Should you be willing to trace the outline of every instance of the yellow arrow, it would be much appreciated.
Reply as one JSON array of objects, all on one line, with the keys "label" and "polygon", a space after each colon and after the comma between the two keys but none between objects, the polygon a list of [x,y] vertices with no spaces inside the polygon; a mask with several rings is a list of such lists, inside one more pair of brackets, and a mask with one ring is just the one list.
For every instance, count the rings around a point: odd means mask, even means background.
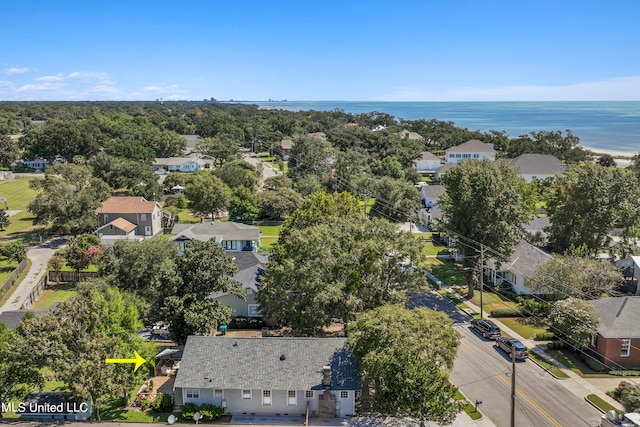
[{"label": "yellow arrow", "polygon": [[107,363],[113,363],[120,364],[135,363],[134,372],[142,365],[147,361],[142,357],[134,350],[134,354],[135,358],[131,359],[117,358],[109,358],[105,359],[106,364]]}]

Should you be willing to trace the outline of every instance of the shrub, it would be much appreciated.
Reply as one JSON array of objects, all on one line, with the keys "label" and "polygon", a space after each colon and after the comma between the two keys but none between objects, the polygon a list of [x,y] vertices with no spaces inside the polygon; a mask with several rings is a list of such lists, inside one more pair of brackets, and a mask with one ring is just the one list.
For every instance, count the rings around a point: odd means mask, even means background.
[{"label": "shrub", "polygon": [[625,381],[621,381],[617,387],[614,390],[606,392],[607,396],[608,395],[617,401],[621,401],[622,396],[625,390],[631,385],[629,382]]},{"label": "shrub", "polygon": [[195,413],[196,412],[198,412],[198,405],[194,403],[190,402],[182,404],[181,413],[182,418],[189,420],[192,420]]},{"label": "shrub", "polygon": [[212,404],[205,404],[200,405],[198,411],[202,416],[202,421],[213,421],[219,419],[223,414],[223,408],[219,407]]},{"label": "shrub", "polygon": [[173,408],[173,401],[172,396],[164,393],[159,393],[154,400],[152,406],[155,411],[160,412],[170,412]]},{"label": "shrub", "polygon": [[491,316],[494,317],[498,318],[503,317],[520,317],[522,316],[522,312],[520,308],[504,308],[502,309],[497,309],[491,310]]},{"label": "shrub", "polygon": [[264,322],[262,318],[257,318],[251,317],[251,318],[244,316],[238,316],[234,318],[229,322],[229,329],[259,329],[264,326]]},{"label": "shrub", "polygon": [[609,372],[610,375],[621,376],[640,376],[640,370],[613,370]]},{"label": "shrub", "polygon": [[142,410],[148,410],[151,406],[152,403],[151,402],[149,399],[145,399],[141,401],[141,405],[140,405]]},{"label": "shrub", "polygon": [[547,349],[552,350],[556,350],[568,348],[568,344],[564,341],[552,341],[547,344]]},{"label": "shrub", "polygon": [[541,341],[551,340],[555,338],[555,334],[552,332],[540,332],[542,333],[537,333],[534,340]]},{"label": "shrub", "polygon": [[608,369],[607,368],[603,363],[597,360],[590,357],[586,357],[585,360],[586,365],[592,370],[598,372],[604,372]]},{"label": "shrub", "polygon": [[550,311],[552,303],[538,300],[531,298],[526,299],[521,299],[522,306],[522,310],[528,315],[540,317],[547,317]]}]

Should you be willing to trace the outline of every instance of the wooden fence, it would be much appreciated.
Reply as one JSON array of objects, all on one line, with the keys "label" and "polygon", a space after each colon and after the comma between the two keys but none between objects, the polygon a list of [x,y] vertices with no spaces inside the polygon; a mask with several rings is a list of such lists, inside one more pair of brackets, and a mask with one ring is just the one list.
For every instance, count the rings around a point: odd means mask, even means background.
[{"label": "wooden fence", "polygon": [[74,283],[81,282],[93,279],[98,277],[98,272],[86,272],[64,271],[48,271],[48,282],[63,283]]},{"label": "wooden fence", "polygon": [[28,310],[37,300],[41,294],[44,290],[47,283],[47,274],[44,274],[42,278],[38,282],[31,291],[25,300],[21,307],[22,310]]},{"label": "wooden fence", "polygon": [[13,271],[0,290],[0,297],[6,293],[13,285],[15,281],[18,277],[25,269],[29,263],[25,257],[18,265],[14,271]]}]

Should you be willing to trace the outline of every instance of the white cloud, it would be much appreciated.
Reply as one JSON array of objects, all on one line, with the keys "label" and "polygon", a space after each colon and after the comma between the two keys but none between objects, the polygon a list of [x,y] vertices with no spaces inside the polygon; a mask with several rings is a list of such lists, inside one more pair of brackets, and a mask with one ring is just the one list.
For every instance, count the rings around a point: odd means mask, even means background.
[{"label": "white cloud", "polygon": [[64,80],[64,76],[61,74],[57,74],[54,76],[45,76],[34,78],[34,80],[39,81],[60,81]]},{"label": "white cloud", "polygon": [[6,69],[0,70],[0,74],[10,75],[26,73],[30,71],[30,69],[26,67],[11,67]]},{"label": "white cloud", "polygon": [[35,91],[39,92],[42,91],[46,91],[57,90],[65,86],[64,84],[57,82],[45,82],[38,84],[29,84],[21,86],[16,89],[16,92],[24,92]]},{"label": "white cloud", "polygon": [[635,101],[640,100],[640,76],[628,76],[599,81],[578,83],[569,85],[548,86],[518,85],[489,88],[475,87],[462,87],[453,89],[437,90],[427,90],[415,88],[399,87],[391,94],[381,96],[373,99],[383,101]]}]

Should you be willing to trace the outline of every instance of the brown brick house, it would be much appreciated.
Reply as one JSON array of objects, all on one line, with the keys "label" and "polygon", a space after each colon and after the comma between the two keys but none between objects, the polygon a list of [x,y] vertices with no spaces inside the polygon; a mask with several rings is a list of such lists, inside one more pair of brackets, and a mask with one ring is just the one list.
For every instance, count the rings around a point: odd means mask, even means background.
[{"label": "brown brick house", "polygon": [[590,301],[600,319],[600,324],[598,328],[598,335],[592,340],[590,348],[602,362],[613,369],[625,369],[640,368],[640,296],[624,296],[626,297],[604,298]]}]

